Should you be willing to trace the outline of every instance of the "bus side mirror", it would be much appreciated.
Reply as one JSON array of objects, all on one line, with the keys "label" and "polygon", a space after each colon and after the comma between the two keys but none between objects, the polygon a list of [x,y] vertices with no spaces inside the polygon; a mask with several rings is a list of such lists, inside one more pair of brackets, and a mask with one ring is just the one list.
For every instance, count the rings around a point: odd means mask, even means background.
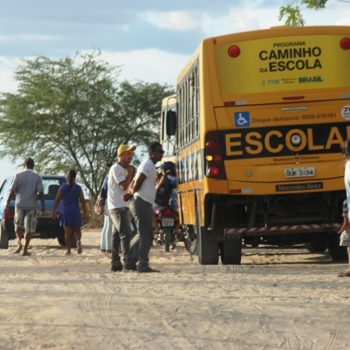
[{"label": "bus side mirror", "polygon": [[174,111],[169,110],[166,114],[166,132],[167,136],[171,136],[175,135],[176,129],[176,112]]}]

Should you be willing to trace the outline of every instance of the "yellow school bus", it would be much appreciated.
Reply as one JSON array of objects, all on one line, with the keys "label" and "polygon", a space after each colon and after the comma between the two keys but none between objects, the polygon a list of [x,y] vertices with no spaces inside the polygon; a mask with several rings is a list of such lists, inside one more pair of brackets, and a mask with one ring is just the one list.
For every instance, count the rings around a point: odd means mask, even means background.
[{"label": "yellow school bus", "polygon": [[177,171],[179,178],[179,211],[181,222],[184,227],[201,264],[217,264],[220,256],[223,264],[237,264],[241,262],[242,244],[279,243],[295,241],[307,243],[310,250],[321,251],[328,249],[334,260],[343,257],[345,251],[338,247],[338,230],[342,212],[341,207],[345,195],[343,182],[344,162],[341,152],[345,140],[350,137],[350,26],[315,26],[311,27],[281,27],[213,37],[203,40],[177,79],[176,103],[176,126],[168,133],[176,136]]}]

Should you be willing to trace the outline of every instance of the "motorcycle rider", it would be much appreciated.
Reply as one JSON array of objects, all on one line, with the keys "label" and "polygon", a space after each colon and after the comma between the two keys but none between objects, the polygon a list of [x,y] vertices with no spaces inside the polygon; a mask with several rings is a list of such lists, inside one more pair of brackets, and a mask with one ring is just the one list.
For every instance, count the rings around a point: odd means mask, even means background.
[{"label": "motorcycle rider", "polygon": [[176,175],[175,166],[174,162],[167,161],[162,164],[159,169],[158,176],[156,182],[156,196],[155,201],[156,205],[162,208],[165,207],[170,206],[173,210],[177,212],[178,208],[177,199],[177,192],[176,190],[178,182]]},{"label": "motorcycle rider", "polygon": [[[178,184],[178,180],[176,176],[175,164],[171,161],[167,161],[160,166],[158,170],[158,176],[156,182],[156,193],[154,209],[155,212],[162,209],[166,207],[170,207],[173,211],[175,215],[175,231],[177,236],[179,229],[178,206],[177,197],[177,193],[176,189]],[[172,245],[174,250],[175,247],[175,239]],[[160,237],[157,241],[161,241]],[[158,226],[158,222],[155,223]],[[159,228],[157,226],[158,232]]]}]

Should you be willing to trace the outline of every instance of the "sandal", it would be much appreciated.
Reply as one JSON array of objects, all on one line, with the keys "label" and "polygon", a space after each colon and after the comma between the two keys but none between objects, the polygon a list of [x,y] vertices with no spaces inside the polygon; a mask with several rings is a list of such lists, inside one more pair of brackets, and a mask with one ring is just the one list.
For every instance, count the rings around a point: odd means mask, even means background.
[{"label": "sandal", "polygon": [[350,277],[350,271],[345,271],[347,272],[340,272],[338,275],[338,277]]}]

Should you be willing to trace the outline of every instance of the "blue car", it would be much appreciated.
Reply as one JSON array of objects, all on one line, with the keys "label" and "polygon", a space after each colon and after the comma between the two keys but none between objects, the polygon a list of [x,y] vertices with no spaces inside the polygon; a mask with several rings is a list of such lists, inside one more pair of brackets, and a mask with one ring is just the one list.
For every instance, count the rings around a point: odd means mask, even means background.
[{"label": "blue car", "polygon": [[[36,232],[32,237],[43,238],[43,239],[50,238],[57,238],[60,245],[65,245],[64,232],[63,227],[60,226],[59,218],[52,220],[51,215],[54,202],[57,193],[61,185],[66,182],[66,178],[64,176],[44,175],[42,177],[45,202],[45,212],[38,210],[38,218]],[[5,207],[11,185],[14,178],[13,176],[4,180],[0,189],[0,249],[8,249],[9,239],[15,239],[16,237],[14,225],[14,210],[15,200],[10,201],[9,211],[5,212]],[[41,207],[41,202],[38,197],[36,204],[38,209]]]}]

